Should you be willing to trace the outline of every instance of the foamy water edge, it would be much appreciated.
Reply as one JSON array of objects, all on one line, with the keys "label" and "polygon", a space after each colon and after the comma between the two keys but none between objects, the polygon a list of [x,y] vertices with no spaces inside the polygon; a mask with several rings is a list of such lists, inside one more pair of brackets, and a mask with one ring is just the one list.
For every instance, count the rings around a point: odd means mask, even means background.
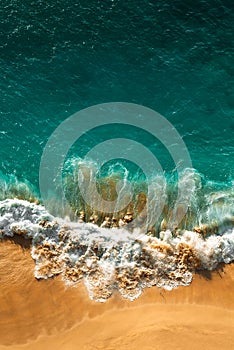
[{"label": "foamy water edge", "polygon": [[133,300],[139,297],[145,287],[155,286],[169,290],[181,286],[189,285],[196,270],[202,269],[211,270],[215,269],[219,263],[231,263],[234,259],[234,229],[230,228],[221,235],[211,235],[206,238],[202,237],[198,232],[185,231],[175,238],[169,229],[160,233],[160,238],[153,237],[140,233],[136,228],[132,233],[123,228],[102,228],[90,223],[80,223],[68,222],[50,215],[43,206],[17,199],[8,199],[0,202],[0,238],[11,237],[19,235],[32,240],[32,248],[31,255],[35,262],[35,278],[40,279],[46,279],[60,274],[67,285],[75,285],[83,280],[91,299],[104,303],[116,289],[125,298]]}]

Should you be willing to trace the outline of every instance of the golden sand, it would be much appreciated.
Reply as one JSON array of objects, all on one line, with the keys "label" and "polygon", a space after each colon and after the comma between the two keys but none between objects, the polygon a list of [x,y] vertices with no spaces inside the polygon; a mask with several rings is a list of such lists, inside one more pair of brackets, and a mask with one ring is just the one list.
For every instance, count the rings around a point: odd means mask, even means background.
[{"label": "golden sand", "polygon": [[42,350],[52,349],[63,350],[80,350],[103,349],[107,350],[124,349],[132,350],[141,349],[149,350],[188,349],[233,349],[234,339],[234,264],[227,265],[212,273],[206,272],[196,275],[191,285],[187,287],[181,287],[169,292],[156,288],[145,289],[141,297],[133,302],[123,300],[117,295],[102,304],[91,301],[82,283],[76,287],[66,287],[60,278],[38,281],[33,277],[34,271],[34,262],[30,255],[30,248],[24,239],[17,239],[0,242],[0,350]]}]

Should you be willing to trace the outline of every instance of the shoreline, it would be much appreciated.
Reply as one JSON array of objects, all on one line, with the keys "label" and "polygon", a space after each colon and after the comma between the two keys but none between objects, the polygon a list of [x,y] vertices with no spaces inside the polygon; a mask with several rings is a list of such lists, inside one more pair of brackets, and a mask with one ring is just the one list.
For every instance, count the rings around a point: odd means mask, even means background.
[{"label": "shoreline", "polygon": [[195,275],[191,285],[168,291],[154,287],[145,289],[141,296],[133,302],[123,299],[116,293],[105,303],[98,303],[90,300],[82,282],[76,287],[66,287],[60,277],[41,281],[37,281],[34,277],[34,262],[30,254],[30,249],[12,240],[0,241],[0,275],[1,283],[0,306],[0,350],[7,349],[15,349],[35,350],[52,348],[69,350],[78,349],[165,349],[172,345],[177,349],[185,348],[198,349],[215,349],[215,344],[223,349],[231,349],[234,339],[231,329],[234,325],[234,264],[221,265],[219,269],[211,272],[207,271]]}]

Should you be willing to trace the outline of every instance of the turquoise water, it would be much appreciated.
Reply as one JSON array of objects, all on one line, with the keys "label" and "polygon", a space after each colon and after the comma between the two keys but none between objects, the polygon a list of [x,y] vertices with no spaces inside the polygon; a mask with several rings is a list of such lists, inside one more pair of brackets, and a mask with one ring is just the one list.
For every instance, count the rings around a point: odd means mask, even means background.
[{"label": "turquoise water", "polygon": [[[0,240],[17,237],[31,239],[32,243],[31,255],[35,262],[34,276],[38,279],[46,279],[60,274],[66,285],[76,284],[83,279],[91,299],[105,302],[117,289],[124,298],[133,300],[139,296],[144,288],[154,286],[170,289],[191,283],[194,272],[200,269],[214,270],[220,263],[234,262],[234,138],[233,39],[234,7],[232,0],[170,0],[83,0],[77,1],[59,0],[2,0],[0,6],[0,161]],[[159,113],[165,118],[162,129],[156,115],[149,121],[144,114],[137,114],[136,123],[128,125],[114,118],[118,105],[109,110],[107,124],[90,130],[89,113],[77,129],[65,121],[75,113],[89,107],[110,102],[131,103],[140,106],[145,106]],[[108,146],[86,160],[87,153],[109,140]],[[80,132],[85,122],[88,130],[73,144],[72,137]],[[112,157],[100,168],[98,162],[108,151]],[[91,125],[98,124],[101,113],[98,106]],[[136,142],[150,152],[151,158],[134,146]],[[113,141],[119,137],[132,141],[130,146],[122,140],[117,144]],[[63,125],[65,133],[52,134]],[[64,162],[57,167],[56,160],[62,158],[64,152]],[[159,139],[152,134],[154,127],[158,130]],[[179,132],[179,139],[173,137],[174,128]],[[144,163],[150,171],[146,174],[141,167]],[[132,162],[136,154],[140,163]],[[186,146],[192,165],[186,157]],[[132,119],[126,114],[126,123]]]},{"label": "turquoise water", "polygon": [[[110,0],[80,1],[31,1],[2,1],[0,6],[0,47],[1,51],[0,60],[1,77],[0,88],[2,97],[0,104],[0,149],[1,169],[3,181],[2,189],[7,197],[6,183],[14,183],[15,179],[12,175],[30,187],[29,183],[38,190],[38,178],[41,155],[49,137],[60,123],[74,113],[84,108],[100,103],[116,101],[131,102],[149,107],[163,115],[179,132],[188,149],[194,167],[211,191],[219,191],[227,188],[232,192],[234,171],[234,142],[233,39],[234,7],[232,1],[217,0],[195,1],[147,1],[143,0],[129,1]],[[168,155],[152,137],[143,132],[125,128],[121,129],[121,136],[141,141],[156,154],[166,173],[170,174],[175,167]],[[107,127],[87,134],[72,148],[68,157],[75,158],[81,157],[96,144],[115,135],[116,130]],[[21,193],[26,191],[21,183]],[[129,169],[135,174],[135,167]]]}]

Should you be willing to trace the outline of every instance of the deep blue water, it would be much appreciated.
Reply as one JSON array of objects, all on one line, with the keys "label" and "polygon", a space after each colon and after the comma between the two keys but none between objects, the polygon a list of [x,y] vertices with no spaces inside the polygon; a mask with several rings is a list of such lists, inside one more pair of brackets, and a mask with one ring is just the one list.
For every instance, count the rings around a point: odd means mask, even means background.
[{"label": "deep blue water", "polygon": [[[2,0],[0,6],[0,66],[1,72],[0,89],[1,93],[0,108],[0,148],[1,170],[3,174],[14,174],[21,180],[27,180],[37,186],[40,160],[45,145],[49,137],[60,123],[74,113],[84,108],[100,103],[118,101],[131,102],[149,107],[166,117],[177,129],[187,146],[195,169],[211,181],[229,183],[234,177],[234,143],[233,36],[234,8],[233,1],[223,0],[189,1],[104,0],[58,1]],[[84,136],[79,146],[73,150],[73,156],[82,156],[82,151],[110,136],[110,129]],[[154,142],[148,136],[139,132],[134,137],[145,141],[153,150]],[[160,150],[158,156],[166,170],[171,169]],[[126,129],[122,132],[127,137],[131,137],[134,132]]]}]

